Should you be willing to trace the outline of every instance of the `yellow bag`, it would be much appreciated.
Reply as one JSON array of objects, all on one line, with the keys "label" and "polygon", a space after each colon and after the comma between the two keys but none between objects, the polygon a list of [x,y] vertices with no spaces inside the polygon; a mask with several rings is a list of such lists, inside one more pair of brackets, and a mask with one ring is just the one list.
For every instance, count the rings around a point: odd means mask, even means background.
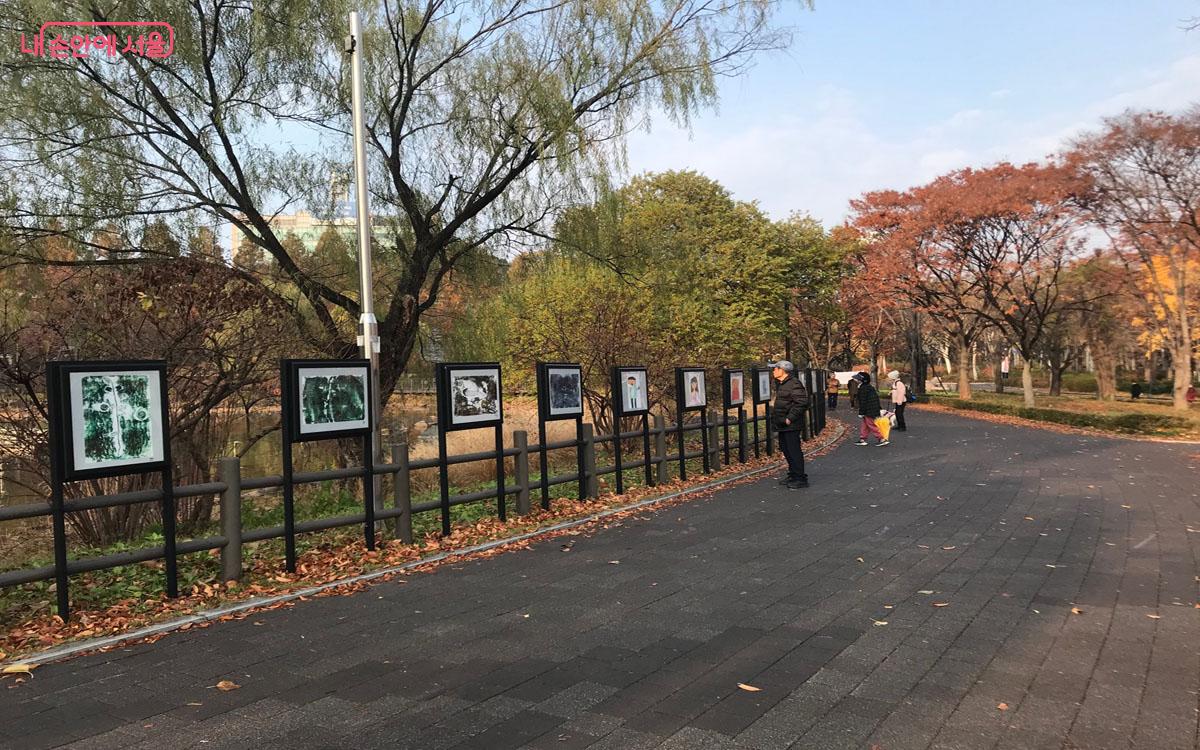
[{"label": "yellow bag", "polygon": [[882,436],[883,440],[888,440],[889,438],[891,426],[891,419],[887,416],[881,416],[874,420]]}]

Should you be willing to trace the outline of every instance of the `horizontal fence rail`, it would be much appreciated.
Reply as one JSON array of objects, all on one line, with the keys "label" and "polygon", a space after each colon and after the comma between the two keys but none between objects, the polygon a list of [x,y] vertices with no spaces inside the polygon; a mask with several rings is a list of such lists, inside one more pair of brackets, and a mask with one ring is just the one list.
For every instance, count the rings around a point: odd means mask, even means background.
[{"label": "horizontal fence rail", "polygon": [[[669,425],[661,414],[644,421],[642,428],[596,436],[592,424],[582,423],[575,439],[530,443],[527,431],[512,431],[512,445],[503,449],[412,460],[404,440],[391,445],[391,462],[372,466],[371,475],[392,477],[391,507],[383,507],[384,498],[378,496],[372,515],[377,525],[388,521],[394,538],[410,545],[413,541],[413,518],[417,514],[441,511],[444,530],[449,528],[448,508],[477,502],[514,500],[518,516],[532,512],[531,496],[541,491],[546,509],[545,488],[577,482],[581,498],[598,498],[601,477],[616,474],[619,489],[625,472],[643,469],[648,486],[670,482],[672,465],[682,472],[685,462],[702,458],[706,474],[732,462],[774,453],[768,405],[762,404],[737,410],[735,419],[717,410],[694,422]],[[175,556],[219,550],[222,581],[241,579],[244,545],[286,537],[286,524],[246,529],[242,527],[242,502],[245,492],[284,488],[284,476],[243,477],[240,459],[229,457],[218,460],[218,481],[173,487],[174,498],[218,496],[221,533],[204,538],[181,540],[175,546]],[[439,499],[416,503],[412,502],[411,473],[482,461],[495,461],[506,459],[504,474],[490,487],[450,496],[448,505]],[[168,558],[169,544],[66,561],[66,575],[97,571]],[[160,488],[65,500],[62,508],[67,513],[161,501],[164,490]],[[824,372],[809,371],[804,379],[812,399],[804,423],[804,438],[819,435],[825,426]],[[370,521],[366,508],[360,513],[294,521],[294,533],[311,533],[337,528],[361,526]],[[571,449],[578,452],[580,461],[573,472],[551,475],[545,460],[535,474],[530,465],[530,456]],[[364,466],[292,473],[292,487],[328,481],[364,478]],[[61,571],[54,565],[0,572],[0,588],[56,579]],[[50,503],[27,503],[0,508],[0,522],[53,516]],[[616,462],[598,466],[596,446],[612,446]],[[620,446],[627,442],[628,460],[622,460]],[[699,432],[699,446],[684,439]]]}]

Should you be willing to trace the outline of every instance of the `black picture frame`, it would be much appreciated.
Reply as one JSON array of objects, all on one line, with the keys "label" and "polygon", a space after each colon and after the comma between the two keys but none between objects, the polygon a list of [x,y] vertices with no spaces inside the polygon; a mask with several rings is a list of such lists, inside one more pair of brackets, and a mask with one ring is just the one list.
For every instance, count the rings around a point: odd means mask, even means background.
[{"label": "black picture frame", "polygon": [[[612,369],[611,396],[614,409],[618,417],[625,417],[647,415],[649,411],[648,376],[648,369],[643,366],[614,366]],[[629,377],[638,378],[639,374],[641,384],[640,401],[641,407],[631,407],[626,399],[624,388]]]},{"label": "black picture frame", "polygon": [[[568,419],[576,419],[584,416],[584,407],[582,366],[577,363],[548,363],[538,362],[537,367],[537,388],[539,412],[543,421],[554,421]],[[578,406],[574,408],[554,407],[553,377],[558,374],[574,374],[578,379]]]},{"label": "black picture frame", "polygon": [[[702,367],[676,367],[676,379],[677,409],[682,412],[701,410],[707,409],[706,372]],[[701,404],[688,404],[689,379],[697,375],[700,379],[698,384],[702,400]]]},{"label": "black picture frame", "polygon": [[[753,403],[757,405],[769,403],[771,398],[770,388],[770,384],[772,372],[771,368],[757,367],[752,370],[754,378]],[[763,394],[760,387],[764,376],[766,377],[767,387],[767,392]]]},{"label": "black picture frame", "polygon": [[[287,410],[284,421],[288,428],[287,438],[293,443],[368,435],[373,428],[371,409],[373,395],[371,391],[370,362],[365,359],[329,360],[313,359],[289,359],[281,361],[281,408]],[[306,430],[301,406],[302,388],[300,381],[303,370],[325,371],[354,370],[356,375],[361,374],[364,385],[364,418],[361,426],[327,429],[323,428]]]},{"label": "black picture frame", "polygon": [[[50,422],[51,440],[57,441],[62,459],[62,481],[72,481],[167,471],[170,465],[170,428],[167,365],[166,361],[150,360],[91,360],[87,361],[58,361],[48,363],[48,397],[55,400],[57,417]],[[150,410],[158,413],[157,425],[151,420],[152,435],[156,431],[154,457],[147,460],[129,461],[91,468],[80,465],[83,448],[83,434],[77,434],[75,420],[82,408],[82,391],[80,395],[80,404],[74,404],[73,376],[79,376],[81,390],[83,377],[90,375],[119,375],[123,373],[148,373],[155,377],[157,389],[154,394],[158,403],[149,403]]]},{"label": "black picture frame", "polygon": [[[500,426],[503,422],[503,409],[502,370],[499,362],[468,362],[466,363],[438,363],[437,370],[438,428],[440,433],[452,431]],[[495,410],[486,414],[472,415],[460,415],[456,418],[453,401],[455,382],[459,377],[471,377],[489,379],[494,379],[495,393]]]},{"label": "black picture frame", "polygon": [[[734,368],[725,368],[723,372],[723,405],[726,410],[737,408],[745,404],[745,370]],[[734,386],[735,381],[738,385],[737,392],[738,398],[734,398]]]}]

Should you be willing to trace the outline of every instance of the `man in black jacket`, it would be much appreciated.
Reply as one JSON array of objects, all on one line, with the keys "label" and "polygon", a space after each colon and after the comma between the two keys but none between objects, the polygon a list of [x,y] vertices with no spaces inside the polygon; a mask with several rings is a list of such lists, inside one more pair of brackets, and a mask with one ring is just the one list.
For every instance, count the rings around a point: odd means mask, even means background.
[{"label": "man in black jacket", "polygon": [[781,483],[792,489],[807,487],[808,483],[804,468],[801,440],[805,412],[809,404],[809,395],[802,382],[796,377],[794,365],[790,361],[782,360],[771,364],[774,378],[778,383],[771,411],[772,426],[777,432],[781,449],[788,463],[788,474]]}]

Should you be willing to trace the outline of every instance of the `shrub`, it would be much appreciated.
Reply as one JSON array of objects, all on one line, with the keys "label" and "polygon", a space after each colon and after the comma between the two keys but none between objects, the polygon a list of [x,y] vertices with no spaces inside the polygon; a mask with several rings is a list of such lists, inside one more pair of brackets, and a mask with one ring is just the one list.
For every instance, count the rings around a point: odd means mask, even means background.
[{"label": "shrub", "polygon": [[1033,420],[1127,434],[1170,435],[1177,434],[1187,428],[1189,423],[1185,418],[1179,416],[1138,413],[1116,414],[1095,414],[1036,407],[1032,408],[998,402],[940,398],[936,400],[958,409],[1012,416]]}]

